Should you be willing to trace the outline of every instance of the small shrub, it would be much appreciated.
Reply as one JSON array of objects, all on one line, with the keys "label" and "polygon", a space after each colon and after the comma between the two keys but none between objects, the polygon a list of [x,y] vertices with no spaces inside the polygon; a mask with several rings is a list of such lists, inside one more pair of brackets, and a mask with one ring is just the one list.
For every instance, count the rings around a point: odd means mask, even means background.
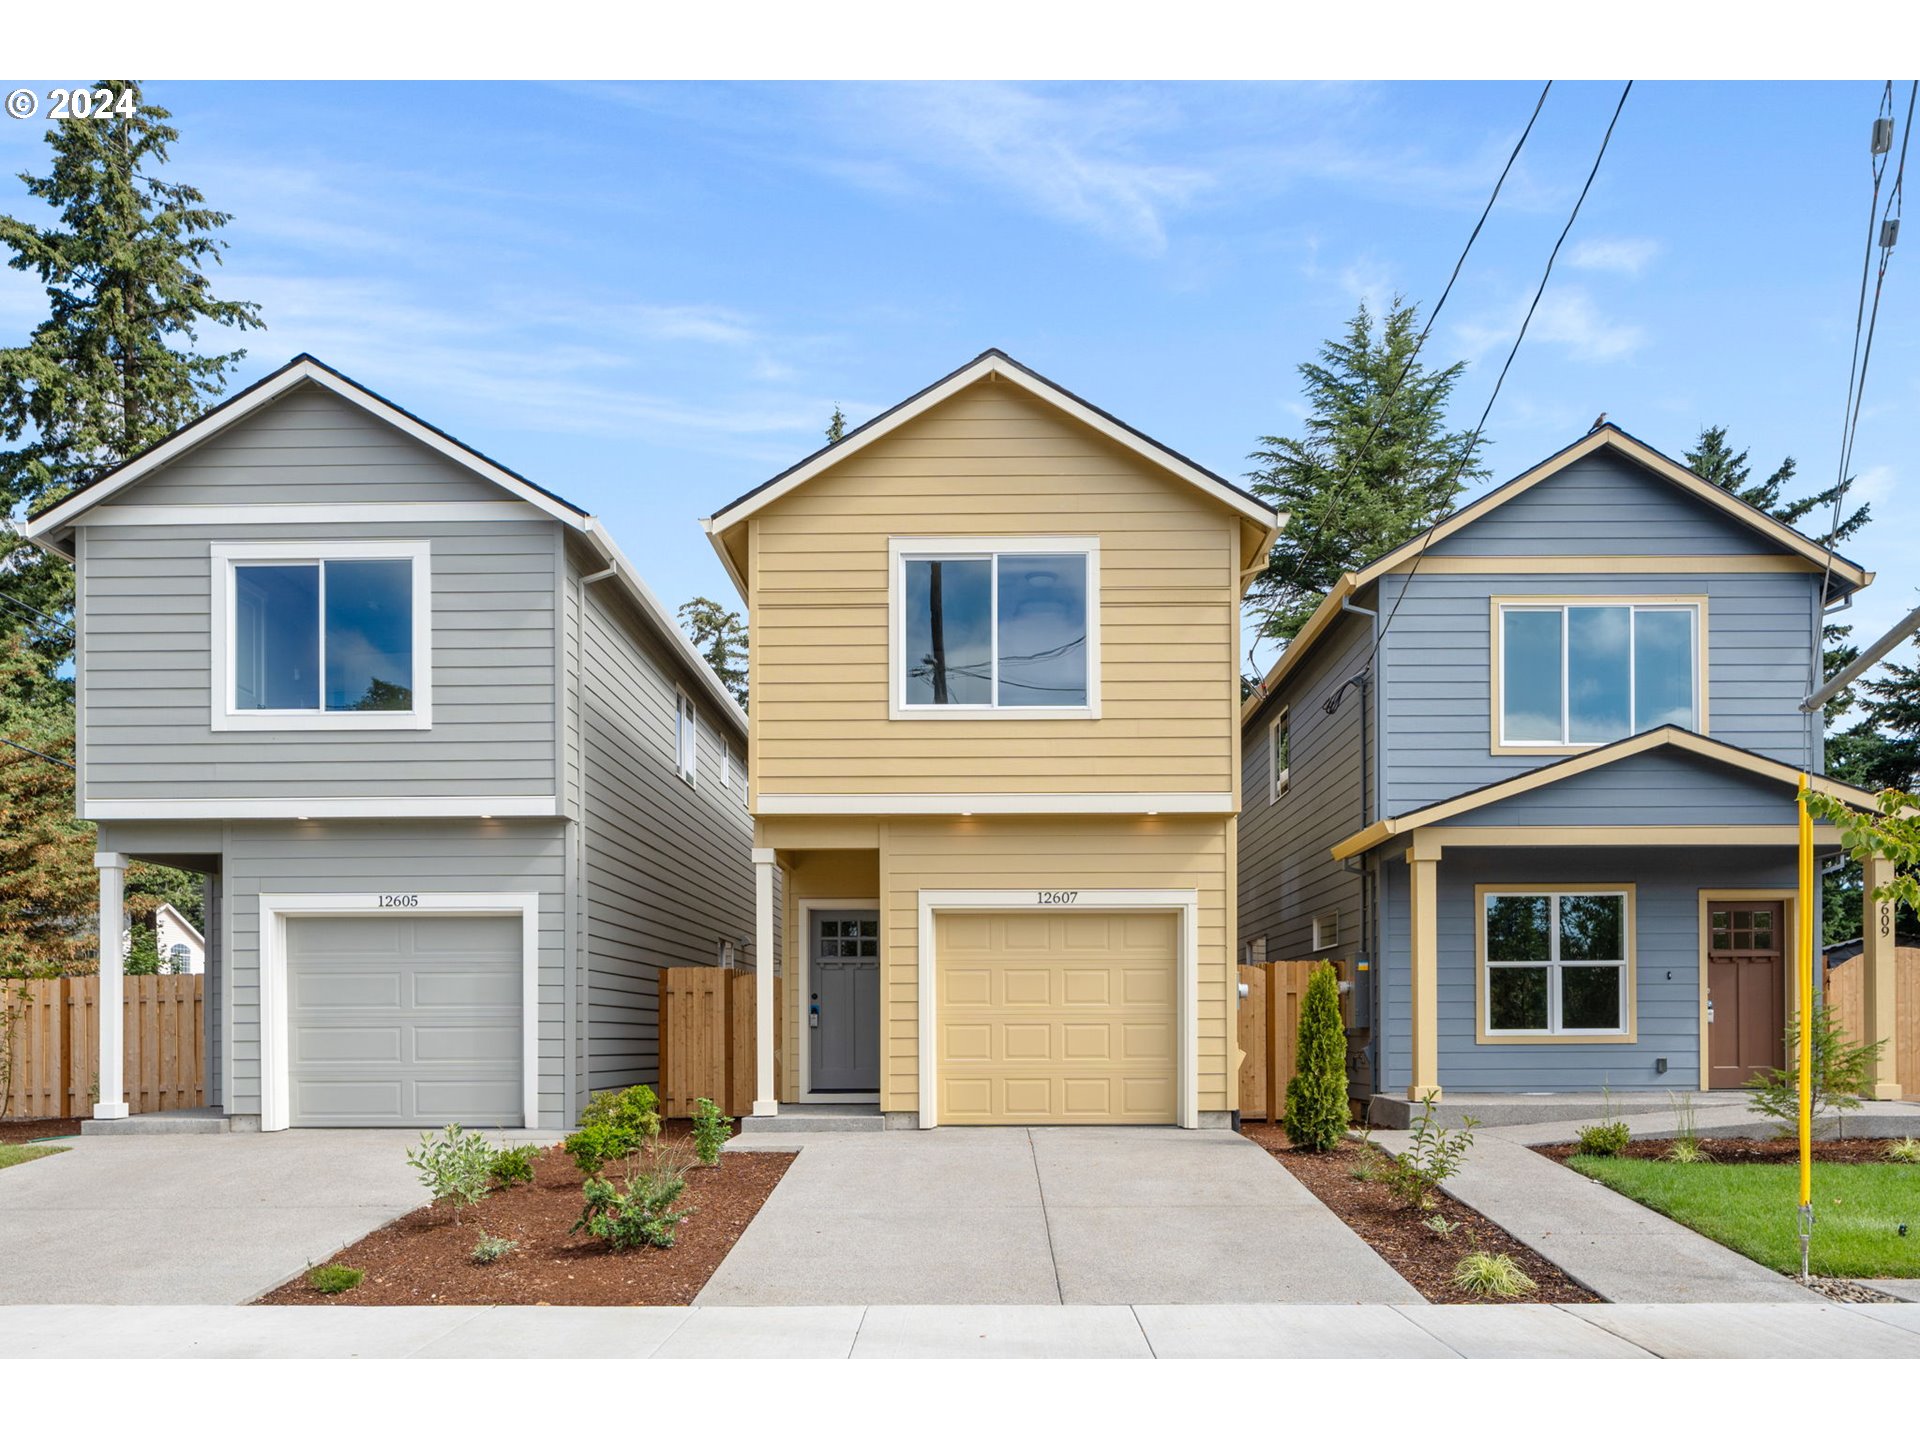
[{"label": "small shrub", "polygon": [[1579,1128],[1576,1133],[1576,1149],[1579,1154],[1593,1156],[1617,1156],[1622,1154],[1631,1140],[1631,1133],[1626,1121],[1610,1120]]},{"label": "small shrub", "polygon": [[630,1173],[624,1193],[605,1178],[589,1178],[582,1187],[586,1206],[569,1233],[585,1232],[605,1242],[615,1252],[646,1246],[669,1249],[676,1241],[678,1228],[691,1212],[674,1206],[686,1188],[686,1174],[693,1161],[683,1146],[652,1146]]},{"label": "small shrub", "polygon": [[1888,1140],[1885,1149],[1886,1159],[1894,1163],[1913,1164],[1920,1164],[1920,1138],[1909,1136],[1903,1138]]},{"label": "small shrub", "polygon": [[1436,1211],[1425,1218],[1422,1222],[1425,1227],[1437,1236],[1444,1238],[1451,1236],[1460,1226],[1460,1222],[1450,1220],[1444,1215]]},{"label": "small shrub", "polygon": [[[1816,1134],[1828,1118],[1827,1111],[1842,1112],[1859,1108],[1874,1057],[1885,1041],[1857,1044],[1849,1041],[1838,1013],[1819,998],[1810,1007],[1812,1105],[1811,1128]],[[1788,1069],[1762,1069],[1748,1084],[1754,1108],[1776,1120],[1776,1134],[1785,1138],[1797,1134],[1799,1115],[1798,1083],[1799,1015],[1790,1016],[1785,1031],[1785,1053],[1789,1058]]]},{"label": "small shrub", "polygon": [[566,1139],[562,1146],[583,1176],[592,1177],[600,1175],[609,1163],[627,1158],[640,1148],[642,1141],[633,1131],[607,1124],[596,1124],[577,1131]]},{"label": "small shrub", "polygon": [[1353,1180],[1363,1183],[1370,1183],[1379,1177],[1379,1168],[1370,1160],[1362,1160],[1350,1166],[1347,1173]]},{"label": "small shrub", "polygon": [[518,1241],[502,1237],[490,1236],[483,1231],[472,1251],[470,1257],[473,1263],[483,1265],[491,1264],[507,1255],[518,1248]]},{"label": "small shrub", "polygon": [[723,1146],[732,1134],[732,1122],[712,1099],[703,1097],[696,1101],[692,1127],[694,1146],[701,1166],[718,1165]]},{"label": "small shrub", "polygon": [[345,1293],[360,1284],[365,1275],[361,1269],[335,1264],[323,1264],[308,1271],[307,1279],[311,1287],[320,1294],[331,1295]]},{"label": "small shrub", "polygon": [[489,1179],[496,1188],[505,1189],[517,1184],[531,1184],[534,1178],[533,1160],[540,1150],[536,1144],[524,1144],[495,1151],[489,1165]]},{"label": "small shrub", "polygon": [[418,1171],[436,1206],[444,1199],[452,1203],[456,1224],[464,1208],[476,1204],[489,1193],[494,1150],[483,1135],[464,1130],[455,1122],[438,1135],[423,1132],[419,1148],[407,1151],[407,1164]]},{"label": "small shrub", "polygon": [[1525,1274],[1509,1255],[1476,1251],[1457,1262],[1452,1277],[1455,1287],[1471,1295],[1511,1298],[1538,1290],[1537,1282]]},{"label": "small shrub", "polygon": [[661,1120],[656,1094],[650,1086],[640,1084],[616,1091],[607,1091],[593,1096],[582,1110],[580,1128],[607,1126],[633,1133],[640,1142],[656,1139],[660,1132]]},{"label": "small shrub", "polygon": [[1668,1162],[1676,1164],[1688,1164],[1711,1163],[1713,1157],[1704,1149],[1703,1142],[1696,1136],[1681,1135],[1672,1139],[1668,1146],[1664,1157]]},{"label": "small shrub", "polygon": [[1391,1193],[1405,1204],[1424,1210],[1432,1207],[1432,1194],[1448,1179],[1457,1174],[1473,1141],[1473,1132],[1479,1121],[1467,1116],[1458,1132],[1436,1123],[1433,1101],[1428,1097],[1411,1130],[1411,1143],[1406,1152],[1391,1156],[1383,1178]]},{"label": "small shrub", "polygon": [[1351,1117],[1346,1072],[1346,1040],[1339,1010],[1338,980],[1333,965],[1323,963],[1312,972],[1302,1004],[1298,1027],[1295,1072],[1287,1086],[1283,1123],[1293,1146],[1322,1154],[1335,1148],[1347,1132]]}]

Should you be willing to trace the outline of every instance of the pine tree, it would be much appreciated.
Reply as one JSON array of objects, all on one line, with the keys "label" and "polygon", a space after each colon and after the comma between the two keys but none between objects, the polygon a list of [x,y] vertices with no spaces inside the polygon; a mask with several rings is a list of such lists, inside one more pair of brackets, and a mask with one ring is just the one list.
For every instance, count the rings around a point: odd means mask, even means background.
[{"label": "pine tree", "polygon": [[846,418],[840,406],[836,404],[824,434],[829,444],[836,444],[845,436],[847,428]]},{"label": "pine tree", "polygon": [[1322,1152],[1334,1149],[1347,1132],[1351,1117],[1346,1070],[1346,1041],[1339,1008],[1338,980],[1333,966],[1324,963],[1313,970],[1302,1004],[1297,1036],[1294,1076],[1288,1081],[1283,1122],[1290,1140],[1296,1147]]},{"label": "pine tree", "polygon": [[[45,290],[50,312],[25,345],[0,349],[0,438],[13,447],[0,451],[0,505],[7,513],[41,508],[145,448],[199,414],[225,387],[227,375],[245,351],[201,355],[193,348],[202,323],[244,329],[261,326],[256,305],[215,298],[204,270],[226,248],[216,234],[231,217],[207,207],[199,191],[160,175],[178,136],[165,109],[145,102],[135,81],[107,81],[101,87],[136,95],[133,113],[65,120],[46,133],[53,157],[48,175],[20,175],[28,193],[57,212],[50,224],[0,216],[0,239],[12,269],[35,275]],[[0,549],[0,594],[55,617],[69,612],[72,592],[71,568],[9,535]],[[71,654],[71,638],[57,628],[41,628],[30,642],[49,670]],[[0,605],[17,627],[24,612],[14,605]]]},{"label": "pine tree", "polygon": [[1466,362],[1431,371],[1413,358],[1419,332],[1417,307],[1396,296],[1378,321],[1363,303],[1341,336],[1322,345],[1318,361],[1298,367],[1310,412],[1299,437],[1265,436],[1251,457],[1260,467],[1248,475],[1253,491],[1293,518],[1250,591],[1250,634],[1265,639],[1291,640],[1342,572],[1359,568],[1415,536],[1449,508],[1464,486],[1488,473],[1468,462],[1469,433],[1447,431],[1445,409]]},{"label": "pine tree", "polygon": [[691,641],[726,688],[744,709],[748,703],[748,629],[739,614],[706,597],[697,597],[680,606],[677,614]]}]

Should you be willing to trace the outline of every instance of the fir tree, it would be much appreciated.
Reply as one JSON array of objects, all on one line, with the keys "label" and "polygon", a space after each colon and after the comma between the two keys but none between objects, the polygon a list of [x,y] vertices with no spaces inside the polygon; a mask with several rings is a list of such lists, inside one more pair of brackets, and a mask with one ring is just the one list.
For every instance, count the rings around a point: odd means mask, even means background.
[{"label": "fir tree", "polygon": [[748,629],[739,614],[706,597],[697,597],[680,606],[677,613],[684,630],[720,681],[744,709],[748,703]]},{"label": "fir tree", "polygon": [[1297,1036],[1294,1076],[1288,1081],[1283,1124],[1294,1146],[1320,1152],[1333,1150],[1348,1131],[1351,1117],[1346,1070],[1346,1040],[1339,1007],[1338,980],[1333,966],[1324,963],[1313,970],[1302,1004]]},{"label": "fir tree", "polygon": [[836,444],[845,436],[847,429],[846,418],[840,406],[836,404],[824,434],[829,444]]},{"label": "fir tree", "polygon": [[1466,362],[1431,371],[1413,358],[1419,335],[1417,307],[1396,296],[1378,321],[1363,303],[1341,336],[1323,344],[1318,360],[1298,367],[1310,412],[1298,437],[1266,436],[1250,458],[1260,466],[1248,476],[1254,492],[1293,518],[1250,591],[1250,632],[1258,639],[1291,640],[1342,572],[1359,568],[1417,535],[1450,507],[1464,485],[1487,472],[1468,463],[1469,433],[1447,430],[1445,408]]}]

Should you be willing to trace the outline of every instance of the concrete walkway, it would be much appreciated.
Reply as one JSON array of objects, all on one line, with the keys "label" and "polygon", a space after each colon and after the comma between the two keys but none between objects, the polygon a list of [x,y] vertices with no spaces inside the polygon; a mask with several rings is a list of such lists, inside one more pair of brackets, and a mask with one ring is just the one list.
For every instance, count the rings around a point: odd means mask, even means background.
[{"label": "concrete walkway", "polygon": [[[1529,1246],[1603,1298],[1615,1303],[1758,1302],[1792,1305],[1818,1304],[1820,1297],[1797,1283],[1528,1148],[1571,1138],[1571,1127],[1557,1123],[1478,1130],[1459,1174],[1442,1188]],[[1375,1131],[1372,1138],[1391,1152],[1402,1152],[1410,1145],[1409,1133]]]},{"label": "concrete walkway", "polygon": [[1124,1305],[1241,1302],[1419,1302],[1419,1294],[1264,1151],[1231,1132],[1122,1127],[1080,1127],[748,1135],[731,1142],[734,1149],[800,1150],[795,1163],[697,1299],[700,1305]]},{"label": "concrete walkway", "polygon": [[[414,1132],[293,1130],[270,1133],[87,1136],[58,1141],[70,1151],[0,1170],[0,1304],[239,1304],[251,1300],[372,1230],[426,1202],[426,1193],[403,1157],[419,1138]],[[489,1132],[499,1144],[520,1132]]]},{"label": "concrete walkway", "polygon": [[328,1307],[0,1307],[0,1358],[659,1358],[1292,1358],[1438,1359],[1457,1358],[1920,1358],[1920,1305],[1768,1305],[1676,1306],[951,1306],[839,1306],[790,1308]]}]

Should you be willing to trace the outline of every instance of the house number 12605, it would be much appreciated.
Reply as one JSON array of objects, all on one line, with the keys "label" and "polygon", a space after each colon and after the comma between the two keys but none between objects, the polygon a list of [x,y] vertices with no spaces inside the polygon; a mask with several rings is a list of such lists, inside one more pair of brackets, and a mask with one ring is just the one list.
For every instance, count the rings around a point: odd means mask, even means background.
[{"label": "house number 12605", "polygon": [[1042,890],[1037,892],[1039,905],[1045,906],[1054,905],[1071,905],[1077,902],[1079,892],[1075,890]]},{"label": "house number 12605", "polygon": [[415,894],[383,894],[378,897],[378,908],[417,908],[419,904],[419,896]]}]

